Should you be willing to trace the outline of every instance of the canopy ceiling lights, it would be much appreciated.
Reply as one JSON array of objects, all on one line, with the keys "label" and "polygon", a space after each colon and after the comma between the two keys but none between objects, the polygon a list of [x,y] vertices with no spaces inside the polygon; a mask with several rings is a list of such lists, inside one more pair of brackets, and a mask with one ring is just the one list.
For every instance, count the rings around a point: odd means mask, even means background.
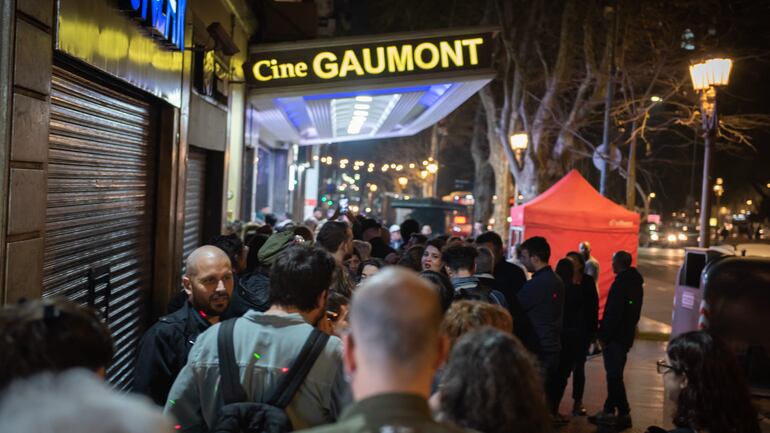
[{"label": "canopy ceiling lights", "polygon": [[442,119],[490,81],[494,74],[491,64],[491,47],[495,28],[456,29],[445,33],[429,32],[320,40],[252,46],[244,70],[249,86],[249,100],[264,134],[276,140],[304,145],[363,140],[413,135]]}]

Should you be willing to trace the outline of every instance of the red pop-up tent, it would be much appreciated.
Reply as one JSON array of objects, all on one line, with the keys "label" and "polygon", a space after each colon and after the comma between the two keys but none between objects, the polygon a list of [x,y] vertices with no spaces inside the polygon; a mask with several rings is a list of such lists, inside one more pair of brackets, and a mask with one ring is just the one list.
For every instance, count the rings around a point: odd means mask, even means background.
[{"label": "red pop-up tent", "polygon": [[592,248],[592,256],[599,261],[600,268],[599,285],[601,315],[608,291],[614,277],[611,267],[611,258],[613,253],[619,250],[625,250],[631,253],[636,264],[639,224],[639,214],[630,211],[599,194],[577,170],[572,170],[552,187],[529,202],[511,209],[511,239],[517,243],[534,236],[541,236],[546,238],[551,248],[550,264],[555,267],[556,262],[570,251],[577,251],[580,241],[590,241]]}]

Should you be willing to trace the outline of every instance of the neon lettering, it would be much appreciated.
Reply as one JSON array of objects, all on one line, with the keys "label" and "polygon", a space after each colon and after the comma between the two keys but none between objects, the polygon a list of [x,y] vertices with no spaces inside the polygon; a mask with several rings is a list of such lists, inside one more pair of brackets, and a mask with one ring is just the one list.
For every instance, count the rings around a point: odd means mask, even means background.
[{"label": "neon lettering", "polygon": [[375,50],[377,57],[377,68],[372,65],[371,51],[369,48],[365,48],[362,50],[363,58],[363,65],[364,69],[367,73],[375,75],[382,73],[385,69],[386,65],[385,56],[385,47],[377,47]]},{"label": "neon lettering", "polygon": [[397,46],[390,46],[386,47],[386,51],[388,64],[388,72],[396,72],[411,71],[414,69],[413,54],[413,49],[412,45],[406,44],[402,46],[400,52]]},{"label": "neon lettering", "polygon": [[373,47],[359,47],[336,52],[322,51],[315,53],[311,62],[289,62],[272,59],[259,59],[251,66],[254,80],[264,82],[279,79],[302,78],[310,76],[319,79],[326,80],[356,76],[375,76],[385,73],[397,73],[415,71],[415,68],[426,71],[479,65],[479,46],[485,43],[482,37],[447,40],[433,42],[421,42],[417,44],[406,43]]},{"label": "neon lettering", "polygon": [[[313,59],[313,70],[316,76],[322,79],[330,79],[335,77],[338,75],[339,69],[338,65],[331,62],[336,62],[337,56],[330,52],[321,52]],[[322,63],[325,59],[329,63]]]},{"label": "neon lettering", "polygon": [[339,77],[345,77],[349,71],[354,71],[358,76],[364,75],[364,71],[360,63],[353,50],[346,50],[343,56],[342,62],[340,68]]},{"label": "neon lettering", "polygon": [[[416,65],[422,69],[427,70],[432,69],[439,63],[440,59],[439,50],[435,44],[426,42],[418,45],[417,46],[414,51],[414,61]],[[430,53],[430,60],[426,62],[423,57],[424,52],[427,51]]]},{"label": "neon lettering", "polygon": [[463,50],[461,41],[457,40],[453,42],[454,48],[446,41],[441,41],[439,45],[441,53],[441,66],[445,68],[449,67],[449,59],[451,59],[455,66],[460,67],[464,66],[463,57]]},{"label": "neon lettering", "polygon": [[263,75],[261,72],[262,65],[263,66],[269,67],[271,61],[267,60],[262,60],[255,63],[253,67],[253,73],[255,78],[260,81],[268,81],[272,79],[272,75]]},{"label": "neon lettering", "polygon": [[474,38],[472,39],[466,39],[462,41],[462,45],[469,47],[469,63],[472,65],[478,65],[478,60],[477,45],[483,44],[483,38]]}]

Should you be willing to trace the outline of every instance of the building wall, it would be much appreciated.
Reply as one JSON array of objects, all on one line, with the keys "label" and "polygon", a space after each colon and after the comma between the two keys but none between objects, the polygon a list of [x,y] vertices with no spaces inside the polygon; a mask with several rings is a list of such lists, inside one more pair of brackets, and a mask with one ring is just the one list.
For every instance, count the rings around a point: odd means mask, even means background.
[{"label": "building wall", "polygon": [[2,171],[2,199],[0,203],[2,227],[0,240],[2,302],[11,303],[25,297],[30,298],[39,296],[42,284],[42,272],[46,199],[46,174],[49,104],[51,86],[53,0],[2,1],[0,16],[0,82],[2,89],[0,96],[0,134],[0,167]]},{"label": "building wall", "polygon": [[[216,133],[225,145],[225,170],[226,176],[223,203],[224,222],[240,218],[242,162],[245,107],[245,88],[242,67],[248,52],[248,40],[254,29],[254,23],[245,3],[232,0],[194,0],[189,3],[195,25],[201,27],[195,29],[196,35],[202,34],[207,37],[205,28],[214,22],[220,22],[240,51],[228,58],[230,74],[229,95],[226,123],[221,131],[218,127]],[[191,135],[190,139],[193,144],[196,137]]]},{"label": "building wall", "polygon": [[[12,0],[0,2],[0,198],[0,304],[12,303],[22,298],[35,298],[41,295],[43,272],[47,186],[48,137],[52,66],[54,57],[56,9],[54,0]],[[158,171],[154,288],[151,301],[153,313],[161,313],[167,300],[178,288],[182,257],[181,250],[184,215],[184,184],[188,143],[195,139],[190,137],[191,65],[191,50],[185,49],[181,78],[181,103],[179,108],[161,103]],[[234,29],[233,37],[242,52],[230,58],[232,81],[243,81],[241,66],[248,50],[248,38],[254,24],[244,0],[190,0],[187,8],[185,47],[192,46],[192,13],[205,17],[205,25],[218,20],[227,30]],[[245,93],[244,84],[231,84],[229,104],[222,132],[224,148],[223,189],[231,189],[236,197],[239,192]],[[237,199],[223,202],[222,213],[231,208],[237,217]],[[232,188],[227,184],[230,179],[235,180]],[[227,200],[223,190],[223,201]]]}]

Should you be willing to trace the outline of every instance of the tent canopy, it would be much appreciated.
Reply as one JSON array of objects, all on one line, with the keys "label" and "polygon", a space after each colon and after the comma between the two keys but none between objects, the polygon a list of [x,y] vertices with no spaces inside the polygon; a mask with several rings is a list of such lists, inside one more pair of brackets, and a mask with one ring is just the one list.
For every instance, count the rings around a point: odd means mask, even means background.
[{"label": "tent canopy", "polygon": [[527,203],[511,208],[511,228],[515,231],[521,231],[521,241],[537,235],[546,238],[551,248],[550,264],[555,267],[556,263],[570,251],[577,251],[580,242],[587,241],[591,243],[593,257],[600,262],[599,287],[601,310],[605,302],[607,293],[614,277],[611,267],[611,258],[613,253],[619,250],[625,250],[631,253],[636,264],[638,242],[639,222],[639,215],[602,196],[577,170],[572,170],[549,189]]}]

